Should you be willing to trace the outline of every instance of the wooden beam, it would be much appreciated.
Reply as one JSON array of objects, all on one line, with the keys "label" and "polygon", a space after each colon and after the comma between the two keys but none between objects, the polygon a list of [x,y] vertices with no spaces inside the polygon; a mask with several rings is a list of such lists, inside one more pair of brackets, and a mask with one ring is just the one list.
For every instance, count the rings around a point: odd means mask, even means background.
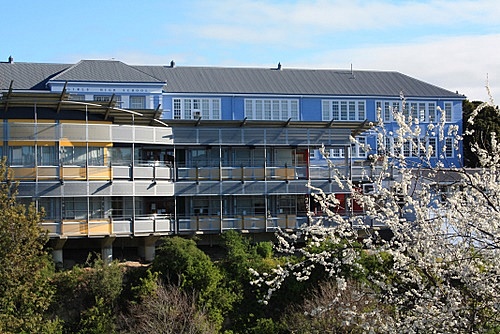
[{"label": "wooden beam", "polygon": [[4,107],[4,112],[7,112],[9,107],[10,98],[12,94],[13,88],[13,80],[11,80],[8,92],[6,98],[6,103]]},{"label": "wooden beam", "polygon": [[107,120],[109,116],[110,112],[114,106],[113,104],[114,100],[115,94],[113,93],[107,107],[106,112],[105,110],[104,120]]},{"label": "wooden beam", "polygon": [[63,88],[60,96],[60,100],[57,106],[57,112],[55,113],[59,114],[62,104],[61,100],[62,101],[63,100],[66,93],[66,90],[68,82],[66,81]]},{"label": "wooden beam", "polygon": [[157,108],[155,109],[155,113],[154,111],[153,117],[150,122],[150,125],[153,125],[154,124],[154,120],[155,122],[159,117],[160,116],[162,111],[161,112],[160,106],[161,108],[161,104],[158,104]]},{"label": "wooden beam", "polygon": [[201,123],[202,117],[199,117],[197,120],[195,127],[196,126],[197,126]]},{"label": "wooden beam", "polygon": [[357,136],[360,132],[361,133],[365,131],[362,131],[368,122],[368,121],[366,118],[357,128],[352,131],[352,133],[353,137]]}]

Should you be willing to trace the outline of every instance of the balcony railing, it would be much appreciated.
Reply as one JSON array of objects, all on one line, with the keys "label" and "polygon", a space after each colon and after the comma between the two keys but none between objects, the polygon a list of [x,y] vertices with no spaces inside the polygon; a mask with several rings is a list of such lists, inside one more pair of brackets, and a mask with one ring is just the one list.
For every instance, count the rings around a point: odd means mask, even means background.
[{"label": "balcony railing", "polygon": [[[152,215],[137,215],[134,220],[131,216],[115,217],[107,219],[78,220],[44,221],[40,226],[48,232],[50,237],[95,237],[112,235],[117,237],[183,234],[217,234],[229,230],[236,230],[249,233],[274,232],[279,229],[286,230],[295,230],[305,224],[320,223],[327,227],[335,224],[326,217],[322,216],[308,217],[304,215],[282,214],[267,217],[263,215],[244,215],[224,216],[210,215],[180,216],[176,218],[172,215],[150,214]],[[384,222],[376,221],[359,212],[360,222],[354,227],[360,229],[381,229],[385,227]]]}]

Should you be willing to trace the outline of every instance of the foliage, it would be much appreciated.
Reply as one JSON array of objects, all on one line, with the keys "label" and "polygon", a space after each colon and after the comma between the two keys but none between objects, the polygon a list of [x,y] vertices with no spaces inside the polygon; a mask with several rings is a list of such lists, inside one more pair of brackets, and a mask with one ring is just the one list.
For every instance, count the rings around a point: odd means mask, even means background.
[{"label": "foliage", "polygon": [[[340,216],[334,208],[338,203],[333,194],[325,194],[319,189],[311,188],[328,218],[319,217],[296,233],[279,233],[279,250],[290,255],[289,261],[266,272],[254,271],[255,283],[267,291],[263,302],[269,302],[291,277],[299,281],[308,281],[319,268],[334,281],[341,295],[349,292],[350,282],[354,277],[361,285],[355,290],[375,292],[368,305],[377,305],[390,314],[383,322],[372,322],[363,309],[352,310],[357,328],[367,332],[438,332],[442,333],[465,332],[494,332],[500,325],[500,160],[500,145],[497,141],[496,134],[492,132],[487,148],[478,143],[474,147],[482,168],[478,170],[467,170],[458,166],[449,168],[444,160],[433,163],[433,155],[445,160],[445,152],[433,152],[433,147],[422,144],[427,136],[437,133],[439,141],[444,144],[445,136],[454,136],[455,142],[454,150],[459,148],[461,137],[456,126],[444,122],[444,111],[436,123],[423,125],[404,110],[393,110],[393,117],[398,123],[398,129],[391,134],[385,129],[381,116],[372,131],[376,132],[381,146],[379,151],[387,155],[373,155],[373,176],[366,175],[364,181],[373,184],[373,191],[367,194],[357,191],[359,185],[340,175],[333,180],[358,203],[364,207],[365,215]],[[421,161],[404,159],[403,149],[411,141],[419,150]],[[386,135],[396,135],[394,155],[384,148]],[[473,124],[477,115],[488,105],[498,112],[491,100],[472,113],[468,123]],[[383,225],[391,237],[383,239],[377,230],[371,228],[373,222]],[[309,314],[320,314],[323,306],[311,302]],[[337,320],[347,319],[341,315],[335,315]],[[363,238],[362,251],[357,242]]]},{"label": "foliage", "polygon": [[157,276],[148,271],[147,278],[144,282],[147,289],[141,289],[142,292],[146,292],[138,303],[130,305],[130,313],[121,318],[126,325],[126,332],[133,333],[170,333],[174,334],[179,333],[217,333],[216,327],[209,319],[208,315],[204,309],[200,309],[197,305],[197,298],[195,293],[189,293],[180,289],[179,287],[171,285],[164,285]]},{"label": "foliage", "polygon": [[193,240],[181,238],[181,237],[164,238],[162,244],[158,247],[155,259],[152,265],[152,270],[160,273],[162,278],[169,284],[176,285],[184,291],[188,293],[197,293],[197,306],[206,309],[211,320],[219,326],[222,326],[224,315],[230,310],[234,297],[226,287],[220,284],[222,281],[222,274],[218,267],[213,263],[209,256],[199,249]]},{"label": "foliage", "polygon": [[260,303],[254,287],[250,283],[252,278],[249,269],[254,268],[266,269],[271,268],[271,264],[276,264],[272,258],[272,242],[259,242],[255,244],[251,244],[250,240],[240,233],[231,230],[223,233],[222,237],[223,245],[226,251],[226,255],[219,264],[222,270],[225,285],[229,287],[235,296],[232,307],[232,312],[227,316],[230,320],[226,327],[234,330],[254,332],[254,328],[258,332],[262,332],[264,323],[273,323],[272,319],[263,320],[269,316],[268,308]]},{"label": "foliage", "polygon": [[0,333],[40,332],[51,333],[60,332],[60,325],[57,319],[50,320],[47,313],[54,294],[54,289],[49,279],[54,268],[44,249],[47,238],[39,226],[42,216],[33,205],[27,207],[16,202],[17,193],[16,184],[11,183],[10,171],[6,167],[4,159],[0,163],[0,174],[2,182],[0,186],[0,246]]},{"label": "foliage", "polygon": [[374,291],[353,280],[347,280],[347,285],[345,289],[339,289],[336,280],[328,280],[320,283],[317,289],[311,292],[300,305],[293,307],[284,317],[284,322],[287,329],[294,333],[362,333],[369,332],[370,328],[384,328],[391,319],[390,314],[391,310],[389,306],[381,304],[377,299]]},{"label": "foliage", "polygon": [[80,321],[78,334],[106,334],[115,332],[115,328],[113,316],[110,309],[106,305],[104,298],[100,297],[96,297],[95,302],[93,306],[87,309],[82,312]]},{"label": "foliage", "polygon": [[[464,163],[466,167],[481,167],[476,148],[476,145],[484,149],[490,154],[492,153],[491,141],[495,135],[500,133],[500,119],[498,116],[498,111],[496,107],[487,103],[464,101],[463,106],[463,115],[465,134],[463,143],[464,151]],[[468,122],[472,118],[473,122]]]},{"label": "foliage", "polygon": [[53,281],[57,288],[57,292],[55,301],[52,305],[52,310],[55,315],[64,321],[64,328],[65,332],[76,333],[113,333],[115,326],[116,315],[118,311],[118,304],[122,291],[124,273],[122,269],[116,261],[106,265],[100,258],[93,262],[91,266],[81,267],[74,267],[72,270],[60,272],[54,276]]}]

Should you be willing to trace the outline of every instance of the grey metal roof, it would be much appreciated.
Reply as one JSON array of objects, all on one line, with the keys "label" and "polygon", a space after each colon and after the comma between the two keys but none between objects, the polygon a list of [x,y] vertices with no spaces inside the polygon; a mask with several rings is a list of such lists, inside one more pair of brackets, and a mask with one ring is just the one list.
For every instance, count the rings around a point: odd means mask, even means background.
[{"label": "grey metal roof", "polygon": [[464,96],[397,72],[389,71],[363,71],[284,68],[280,70],[267,68],[210,67],[132,66],[116,60],[83,60],[75,64],[11,63],[0,62],[0,89],[7,90],[12,80],[14,90],[48,90],[47,83],[51,81],[57,81],[149,83],[166,84],[163,89],[169,93],[230,94],[309,95],[344,96],[399,96],[401,91],[407,97],[419,97],[464,99]]},{"label": "grey metal roof", "polygon": [[113,82],[146,83],[165,83],[160,80],[137,69],[122,62],[113,60],[82,60],[59,74],[52,78],[53,81],[68,81],[91,82]]},{"label": "grey metal roof", "polygon": [[243,94],[273,94],[296,95],[380,96],[399,96],[401,91],[406,96],[454,98],[463,99],[464,96],[397,72],[387,71],[360,71],[340,70],[288,69],[241,68],[199,67],[138,66],[135,67],[156,77],[167,81],[166,91],[172,93]]},{"label": "grey metal roof", "polygon": [[53,77],[71,66],[71,64],[59,64],[37,63],[8,63],[0,62],[0,90],[8,90],[12,81],[13,86],[11,87],[16,90],[47,90],[46,83]]}]

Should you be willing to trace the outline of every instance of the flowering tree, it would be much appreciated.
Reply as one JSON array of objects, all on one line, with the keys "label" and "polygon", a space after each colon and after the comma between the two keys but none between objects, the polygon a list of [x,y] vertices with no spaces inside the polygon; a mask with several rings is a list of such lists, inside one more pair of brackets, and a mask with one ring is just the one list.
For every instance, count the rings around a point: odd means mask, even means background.
[{"label": "flowering tree", "polygon": [[[313,189],[315,197],[328,216],[321,218],[311,217],[311,223],[292,233],[278,232],[278,250],[289,255],[290,261],[266,273],[253,272],[256,286],[265,287],[263,302],[267,302],[287,279],[307,280],[314,271],[323,270],[336,283],[337,293],[335,299],[315,307],[309,314],[321,314],[335,307],[335,316],[341,319],[355,319],[349,325],[362,332],[454,333],[495,332],[500,331],[500,146],[495,135],[491,134],[490,153],[478,145],[473,147],[481,162],[482,168],[473,170],[447,165],[445,159],[446,145],[440,153],[424,138],[434,136],[444,143],[445,137],[454,136],[454,150],[458,151],[462,137],[457,126],[446,124],[444,112],[440,110],[441,117],[433,124],[423,125],[406,110],[405,101],[402,95],[402,110],[393,110],[393,118],[399,123],[396,131],[389,133],[380,116],[373,129],[378,138],[379,148],[372,158],[374,174],[365,176],[365,181],[373,184],[373,191],[363,193],[359,191],[359,185],[339,175],[335,179],[339,186],[351,194],[352,200],[364,207],[364,215],[341,216],[336,209],[339,203],[333,194],[325,194],[319,189]],[[352,295],[351,284],[353,276],[362,284],[361,292],[371,291],[370,306],[375,297],[379,307],[338,308],[343,295]],[[418,161],[405,158],[403,153],[409,147],[420,157]],[[473,113],[468,122],[474,122],[474,117],[486,106],[495,106],[492,98]],[[373,228],[373,222],[381,224],[390,237],[382,238],[378,230]],[[384,146],[386,136],[394,136],[394,148],[389,150]],[[432,157],[437,155],[439,161],[431,163]]]}]

